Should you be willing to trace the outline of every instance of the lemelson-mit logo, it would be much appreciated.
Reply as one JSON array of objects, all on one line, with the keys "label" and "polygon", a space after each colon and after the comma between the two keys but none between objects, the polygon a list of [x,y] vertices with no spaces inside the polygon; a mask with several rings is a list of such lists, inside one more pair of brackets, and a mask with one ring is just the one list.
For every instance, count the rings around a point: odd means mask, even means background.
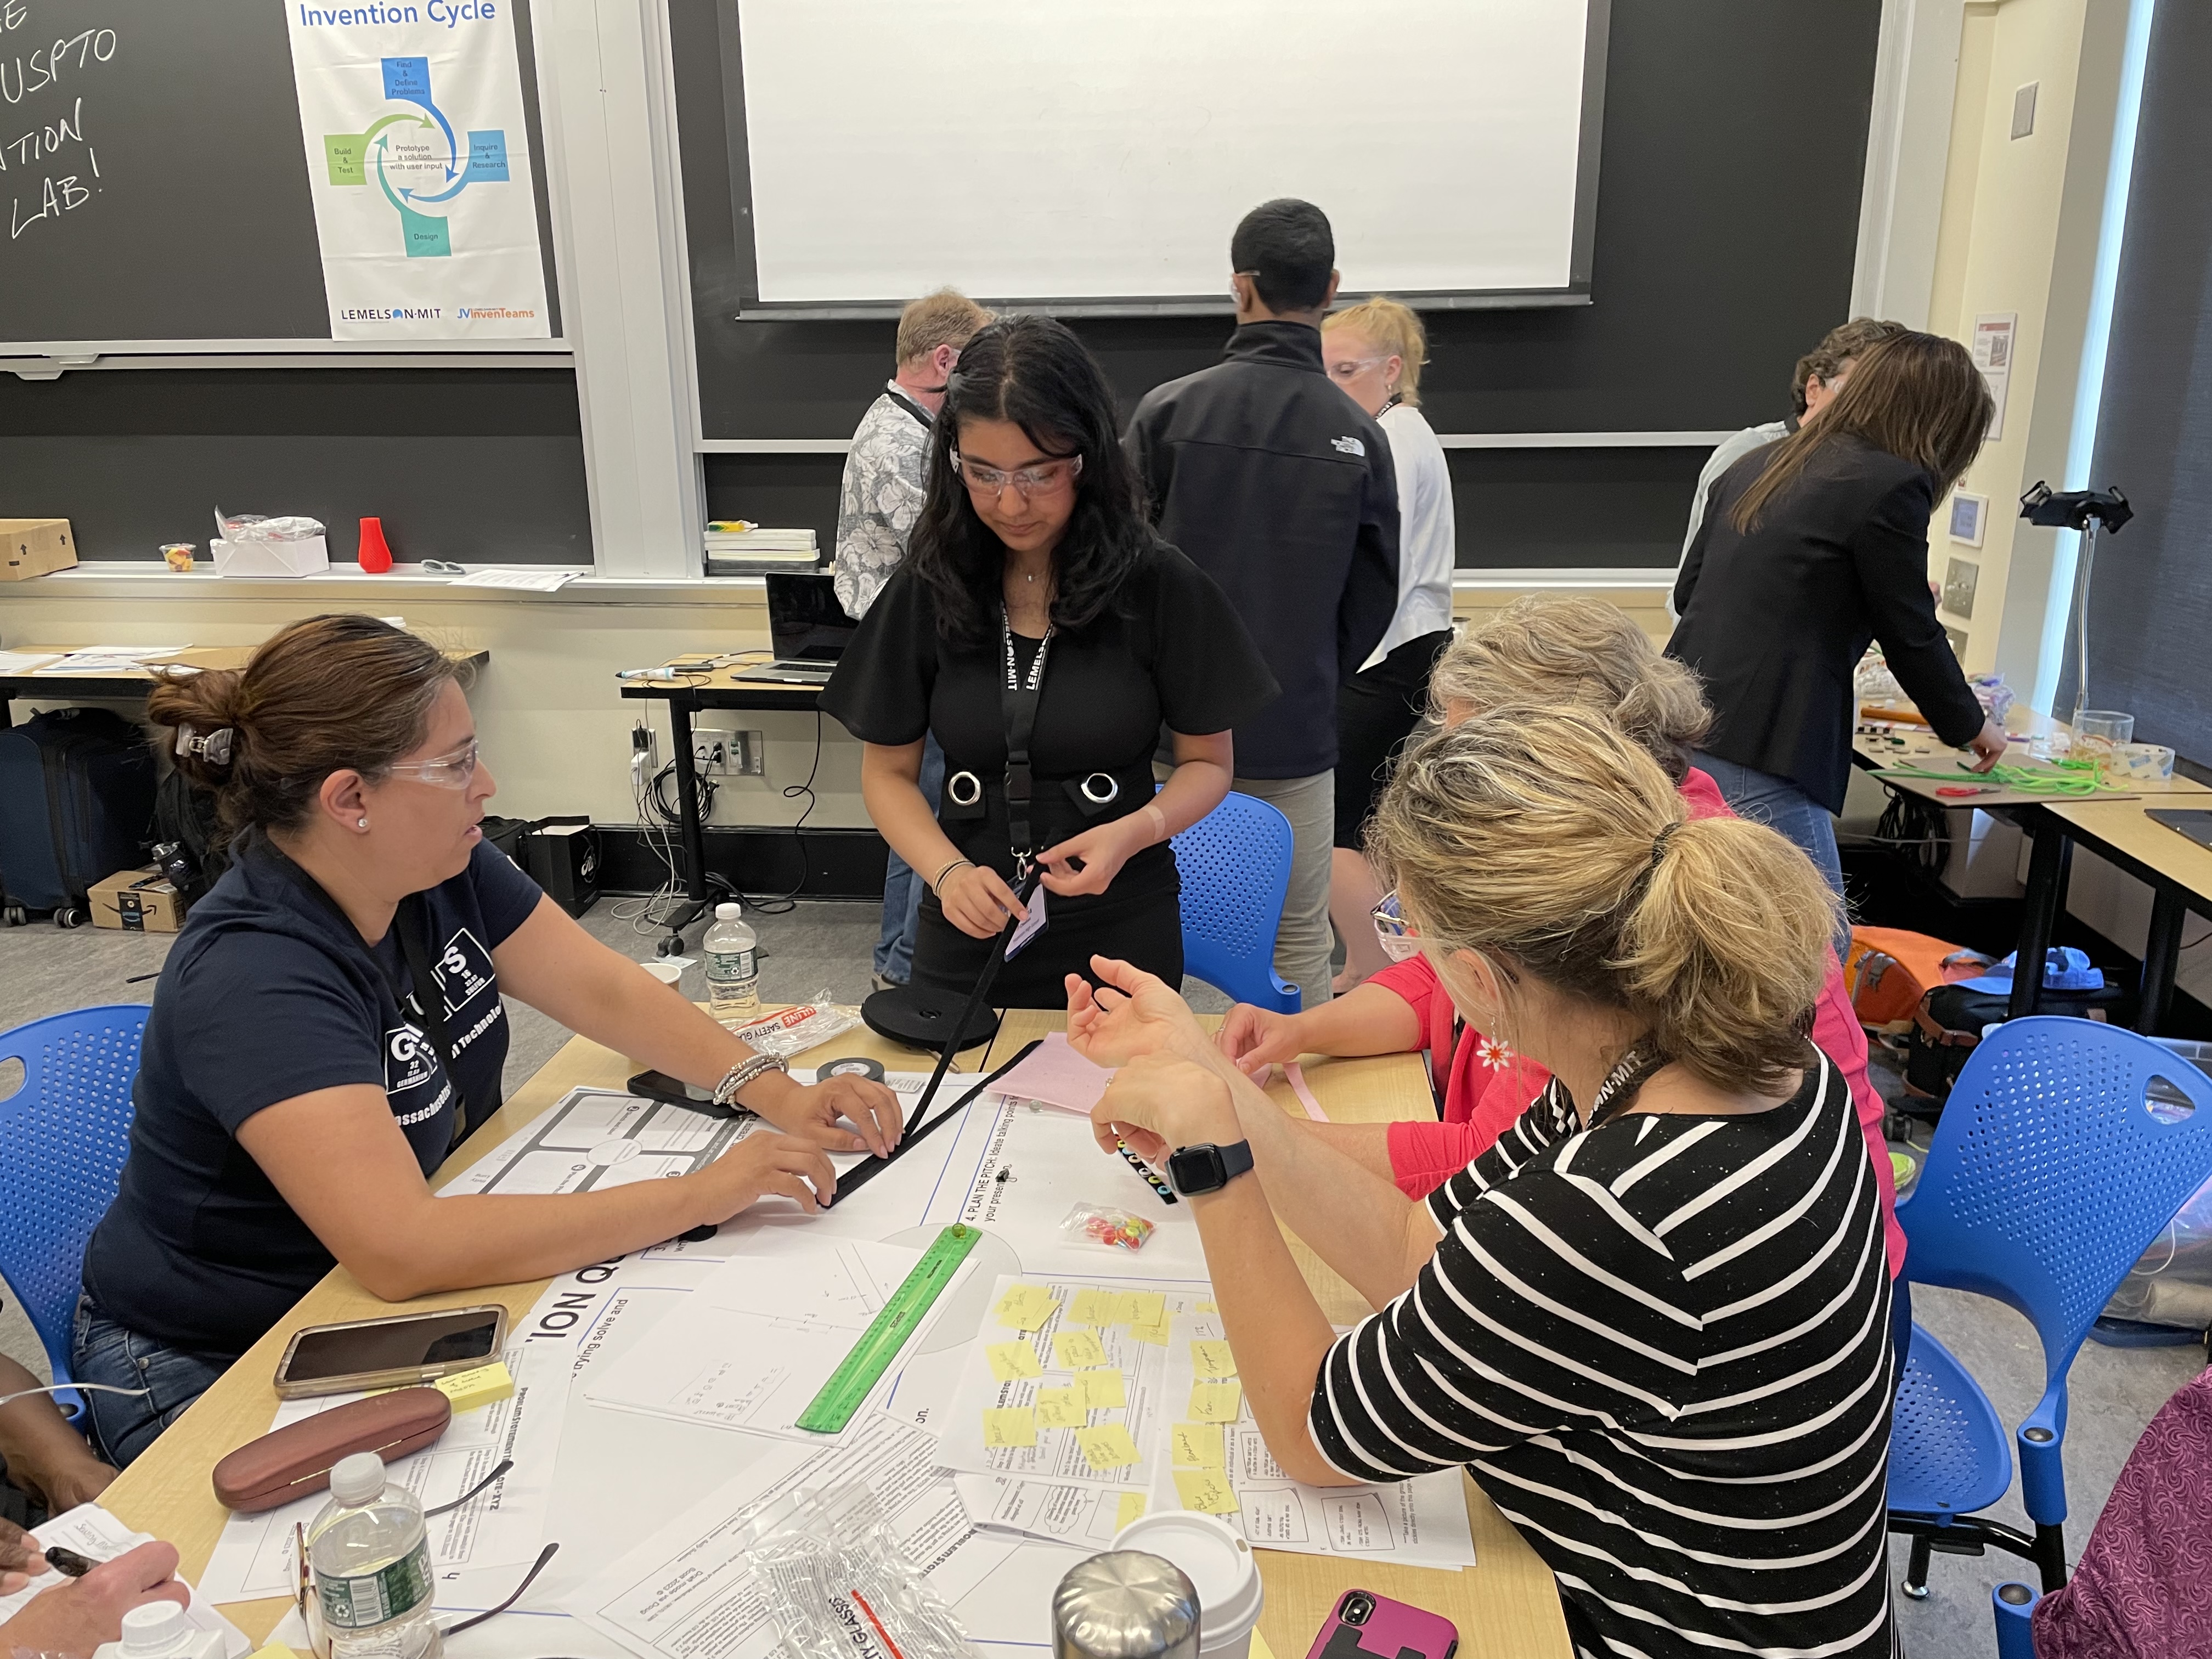
[{"label": "lemelson-mit logo", "polygon": [[[498,997],[482,995],[494,982],[490,954],[467,928],[453,934],[431,971],[442,999],[447,1024],[457,1056],[505,1016]],[[427,1120],[443,1109],[451,1095],[450,1082],[440,1089],[434,1099],[422,1103],[406,1097],[435,1079],[441,1068],[424,1030],[420,1003],[411,993],[403,1009],[403,1022],[386,1034],[386,1091],[403,1127]],[[469,1013],[482,998],[473,1019]]]}]

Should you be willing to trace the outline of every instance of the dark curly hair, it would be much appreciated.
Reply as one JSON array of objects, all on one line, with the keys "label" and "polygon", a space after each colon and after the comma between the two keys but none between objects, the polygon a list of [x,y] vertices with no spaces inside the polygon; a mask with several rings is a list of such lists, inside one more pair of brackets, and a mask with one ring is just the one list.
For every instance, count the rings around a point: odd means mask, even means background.
[{"label": "dark curly hair", "polygon": [[1141,488],[1120,441],[1114,396],[1096,362],[1070,330],[1049,318],[1026,316],[994,323],[977,332],[965,347],[933,430],[925,503],[910,539],[907,562],[933,597],[940,633],[968,647],[982,644],[994,635],[1006,549],[979,517],[951,461],[963,419],[1011,421],[1048,456],[1083,458],[1073,515],[1056,550],[1052,622],[1060,630],[1080,630],[1118,606],[1127,580],[1157,538],[1145,514]]}]

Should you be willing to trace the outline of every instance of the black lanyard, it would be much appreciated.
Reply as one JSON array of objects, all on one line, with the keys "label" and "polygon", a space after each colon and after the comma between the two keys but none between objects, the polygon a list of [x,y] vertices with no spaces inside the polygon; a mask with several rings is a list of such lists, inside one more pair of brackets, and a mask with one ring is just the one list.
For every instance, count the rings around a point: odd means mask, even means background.
[{"label": "black lanyard", "polygon": [[929,413],[917,403],[894,385],[886,388],[889,396],[927,431],[933,426],[933,419]]},{"label": "black lanyard", "polygon": [[1030,816],[1033,776],[1030,750],[1049,647],[1055,630],[1049,623],[1024,678],[1018,670],[1008,614],[1001,604],[1003,669],[1001,706],[1006,756],[1005,789],[1007,804],[1009,839],[1017,882],[1027,874],[1034,849]]}]

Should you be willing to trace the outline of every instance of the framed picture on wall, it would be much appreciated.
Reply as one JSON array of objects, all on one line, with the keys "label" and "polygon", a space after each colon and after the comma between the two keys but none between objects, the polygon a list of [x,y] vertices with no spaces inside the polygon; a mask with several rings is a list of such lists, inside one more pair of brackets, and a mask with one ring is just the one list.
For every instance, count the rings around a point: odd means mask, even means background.
[{"label": "framed picture on wall", "polygon": [[1948,533],[1950,539],[1969,547],[1980,548],[1984,543],[1987,498],[1960,490],[1954,492],[1951,501]]}]

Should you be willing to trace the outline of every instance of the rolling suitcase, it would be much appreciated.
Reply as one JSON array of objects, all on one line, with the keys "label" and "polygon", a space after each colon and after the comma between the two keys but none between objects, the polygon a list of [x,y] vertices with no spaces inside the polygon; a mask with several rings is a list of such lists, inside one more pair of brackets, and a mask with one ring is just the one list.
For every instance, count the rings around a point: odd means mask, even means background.
[{"label": "rolling suitcase", "polygon": [[108,875],[143,864],[153,823],[156,785],[155,757],[149,744],[131,723],[105,709],[74,709],[46,712],[0,734],[0,890],[4,890],[6,921],[21,926],[30,911],[52,912],[58,927],[75,927],[88,921],[88,889]]}]

